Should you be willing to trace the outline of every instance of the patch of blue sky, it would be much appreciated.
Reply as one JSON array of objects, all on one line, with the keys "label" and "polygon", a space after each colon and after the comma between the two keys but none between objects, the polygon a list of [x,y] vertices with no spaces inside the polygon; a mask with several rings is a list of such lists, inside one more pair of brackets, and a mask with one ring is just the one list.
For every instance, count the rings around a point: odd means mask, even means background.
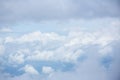
[{"label": "patch of blue sky", "polygon": [[73,70],[75,65],[74,63],[67,62],[53,61],[26,61],[26,64],[30,64],[30,65],[34,66],[34,67],[38,72],[42,73],[42,67],[44,66],[48,66],[52,67],[55,71],[63,71],[64,72]]},{"label": "patch of blue sky", "polygon": [[103,27],[108,27],[112,25],[110,24],[114,21],[120,20],[117,18],[105,18],[97,19],[98,18],[91,20],[87,19],[89,20],[84,19],[80,19],[76,20],[76,19],[65,21],[60,21],[62,20],[58,21],[54,21],[56,20],[51,21],[47,21],[35,22],[26,22],[26,23],[24,22],[18,23],[12,27],[12,28],[15,33],[15,34],[19,34],[21,35],[27,33],[34,32],[34,31],[49,32],[56,32],[61,34],[65,34],[65,29],[69,29],[68,30],[71,28],[77,28],[75,27],[82,29],[80,30],[85,30],[89,32],[89,31],[98,30]]},{"label": "patch of blue sky", "polygon": [[23,74],[25,72],[22,70],[20,70],[22,66],[23,65],[16,66],[18,67],[14,67],[10,65],[8,66],[4,66],[4,70],[2,70],[6,73],[8,73],[12,76],[18,76]]},{"label": "patch of blue sky", "polygon": [[113,61],[113,58],[110,56],[106,56],[101,59],[101,63],[106,69],[110,69],[109,68]]}]

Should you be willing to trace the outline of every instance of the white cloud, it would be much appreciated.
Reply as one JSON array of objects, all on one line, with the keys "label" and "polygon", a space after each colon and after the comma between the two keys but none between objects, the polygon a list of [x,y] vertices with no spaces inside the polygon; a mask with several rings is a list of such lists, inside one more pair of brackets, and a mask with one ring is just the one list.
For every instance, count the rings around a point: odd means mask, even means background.
[{"label": "white cloud", "polygon": [[21,48],[23,49],[19,49],[17,52],[17,53],[22,54],[26,56],[30,55],[31,51],[30,53],[30,49],[26,48]]},{"label": "white cloud", "polygon": [[0,29],[0,32],[12,32],[12,29],[11,29],[7,27],[8,28],[4,27]]},{"label": "white cloud", "polygon": [[4,54],[5,48],[3,45],[0,45],[0,56]]},{"label": "white cloud", "polygon": [[95,37],[93,33],[84,32],[74,31],[73,32],[69,32],[68,40],[66,44],[64,45],[66,46],[70,47],[68,46],[74,46],[79,45],[80,46],[92,44],[95,40],[96,39],[96,35]]},{"label": "white cloud", "polygon": [[[62,42],[63,42],[63,46],[59,46],[58,48],[51,51],[47,50],[49,51],[44,50],[42,51],[38,50],[33,52],[35,54],[27,57],[29,58],[27,59],[36,60],[45,60],[50,61],[54,61],[58,60],[56,61],[71,62],[76,62],[79,57],[81,56],[82,52],[85,52],[80,49],[84,46],[93,45],[99,45],[102,49],[105,45],[106,46],[115,40],[116,40],[116,38],[110,35],[109,32],[91,32],[93,33],[85,32],[70,32],[68,36],[64,37],[67,39],[63,39]],[[101,34],[104,33],[104,35]],[[50,39],[45,39],[48,40]],[[60,38],[59,40],[61,40]],[[54,41],[53,39],[52,41]]]},{"label": "white cloud", "polygon": [[112,47],[110,46],[105,46],[107,47],[103,47],[103,48],[99,50],[99,52],[101,55],[105,55],[109,54],[109,56],[112,51]]},{"label": "white cloud", "polygon": [[[98,53],[97,55],[95,51],[94,53],[90,53],[87,55],[88,57],[83,63],[79,63],[75,66],[75,70],[66,72],[58,71],[53,73],[51,77],[50,76],[48,80],[57,80],[55,79],[60,80],[119,80],[119,75],[120,71],[119,69],[120,65],[119,60],[120,59],[119,56],[118,55],[120,54],[118,53],[113,53],[115,54],[114,56],[115,61],[112,62],[110,68],[106,70],[99,62],[100,57],[99,57]],[[118,56],[119,57],[116,57],[115,56],[115,55]],[[95,48],[91,49],[94,50],[94,49]]]},{"label": "white cloud", "polygon": [[32,52],[34,53],[26,58],[28,60],[42,61],[56,61],[67,62],[71,62],[72,63],[77,62],[77,60],[83,53],[82,54],[82,50],[79,49],[74,52],[74,49],[72,50],[67,49],[69,50],[66,49],[65,51],[64,47],[62,48],[58,48],[57,50],[53,51],[46,51],[40,52],[42,51],[38,51]]},{"label": "white cloud", "polygon": [[[111,44],[111,43],[119,40],[119,27],[111,27],[109,28],[107,27],[100,30],[91,32],[90,32],[79,30],[72,31],[68,32],[68,35],[64,36],[62,36],[56,33],[51,32],[49,33],[43,33],[39,31],[33,32],[26,34],[23,35],[19,37],[14,38],[10,37],[11,36],[5,38],[5,43],[10,42],[8,43],[16,42],[13,44],[18,44],[21,46],[26,48],[26,46],[26,44],[31,46],[27,46],[27,48],[31,49],[31,51],[26,52],[22,51],[23,54],[12,54],[10,60],[13,62],[17,60],[19,64],[20,63],[24,63],[24,60],[29,60],[40,61],[54,61],[71,62],[77,62],[78,58],[83,55],[83,53],[87,53],[85,52],[87,51],[83,50],[83,47],[94,45],[96,45],[100,47],[100,50],[97,52],[103,53],[99,55],[102,55],[104,53],[106,54],[110,52],[110,49],[104,49],[104,48]],[[20,44],[18,43],[23,43],[25,44]],[[108,51],[105,52],[105,50],[106,50]],[[38,41],[37,42],[37,43],[34,42]],[[15,51],[17,52],[16,49]],[[104,50],[103,52],[103,48]],[[28,43],[30,44],[27,44]],[[18,47],[19,49],[19,46]],[[26,54],[27,53],[29,54]],[[25,59],[24,58],[25,56]]]},{"label": "white cloud", "polygon": [[10,54],[9,57],[9,63],[14,64],[20,64],[24,63],[25,59],[24,61],[24,54],[18,53],[14,54]]},{"label": "white cloud", "polygon": [[41,51],[36,51],[32,54],[34,55],[28,56],[28,59],[33,60],[45,60],[46,61],[47,60],[48,61],[53,59],[54,57],[54,56],[53,52],[49,51],[39,52]]},{"label": "white cloud", "polygon": [[39,73],[32,65],[24,65],[26,66],[22,69],[24,69],[26,73],[36,75],[40,74]]},{"label": "white cloud", "polygon": [[[101,46],[102,47],[106,46],[117,39],[114,37],[112,37],[114,36],[108,33],[110,32],[104,32],[100,31],[102,32],[96,32],[95,35],[96,33],[96,38],[94,42],[93,43],[93,44],[97,44]],[[103,32],[104,35],[102,35]]]},{"label": "white cloud", "polygon": [[46,44],[50,41],[52,41],[59,40],[57,41],[61,40],[59,41],[64,40],[64,36],[61,36],[57,34],[52,32],[50,33],[42,33],[39,31],[35,31],[37,32],[31,32],[33,33],[26,34],[17,39],[16,41],[21,42],[30,42],[39,41],[43,43],[44,44]]},{"label": "white cloud", "polygon": [[[102,47],[106,46],[107,45],[116,40],[119,40],[119,31],[113,31],[112,28],[108,29],[107,27],[107,31],[105,28],[105,30],[101,29],[101,31],[88,32],[84,31],[73,31],[69,33],[68,39],[66,43],[65,42],[65,46],[75,46],[80,45],[78,46],[92,45],[96,45],[96,44]],[[120,28],[115,28],[118,29]]]},{"label": "white cloud", "polygon": [[44,74],[48,74],[50,77],[54,71],[54,69],[52,67],[48,66],[44,66],[42,67],[42,71]]},{"label": "white cloud", "polygon": [[5,38],[5,43],[7,43],[14,42],[14,38],[9,36]]},{"label": "white cloud", "polygon": [[[14,39],[11,35],[2,40],[4,41],[2,42],[0,43],[3,44],[5,45],[1,46],[3,45],[0,46],[1,55],[5,51],[3,47],[4,46],[7,48],[7,50],[6,51],[8,55],[5,55],[3,58],[8,56],[8,62],[12,63],[7,65],[11,66],[11,64],[17,64],[15,65],[25,64],[26,66],[23,69],[26,73],[20,76],[18,76],[14,77],[14,80],[19,80],[19,77],[21,77],[25,79],[30,79],[31,77],[31,75],[37,74],[38,76],[39,72],[31,65],[26,65],[26,62],[32,61],[30,63],[35,61],[38,62],[42,61],[59,62],[63,63],[67,62],[71,63],[75,63],[74,66],[75,64],[74,70],[70,71],[63,72],[55,69],[55,70],[51,67],[50,66],[40,65],[44,67],[42,67],[42,74],[43,72],[45,76],[43,77],[48,77],[48,76],[45,75],[50,75],[49,77],[48,80],[80,80],[78,79],[85,80],[89,80],[87,79],[94,80],[109,80],[109,79],[109,75],[113,77],[111,80],[116,76],[118,77],[119,69],[119,60],[120,58],[116,60],[116,57],[113,56],[115,56],[117,51],[113,51],[113,48],[115,47],[112,47],[114,43],[119,42],[120,38],[119,36],[120,31],[119,33],[120,28],[118,27],[108,27],[91,32],[79,30],[76,31],[76,29],[72,31],[68,31],[68,34],[63,36],[56,33],[43,33],[39,31],[28,33],[20,36],[16,36]],[[100,63],[101,58],[106,57],[106,55],[110,55],[113,59],[114,58],[112,62],[110,64],[110,68],[107,70],[113,70],[107,72],[107,71],[104,66]],[[81,55],[85,55],[86,57],[86,59],[82,62],[80,62],[79,57],[83,56]],[[119,23],[115,23],[111,25],[115,25]],[[112,74],[115,73],[117,74],[115,75]],[[11,44],[6,44],[6,43],[10,43]],[[36,78],[32,79],[35,80],[36,80]],[[27,73],[27,76],[23,76],[26,75]],[[40,77],[38,80],[41,79]],[[119,54],[116,55],[119,56]],[[5,39],[5,44],[4,42]],[[53,46],[56,45],[58,46]],[[34,63],[37,64],[39,63]],[[50,64],[53,65],[55,64]],[[9,50],[9,54],[8,52]],[[114,61],[115,59],[115,63]]]},{"label": "white cloud", "polygon": [[39,41],[41,37],[41,32],[35,32],[27,34],[26,34],[17,39],[18,42],[32,42],[36,40],[37,41]]},{"label": "white cloud", "polygon": [[119,27],[120,25],[120,21],[118,20],[116,21],[112,21],[111,25],[114,26],[115,26]]},{"label": "white cloud", "polygon": [[[62,49],[58,50],[58,52],[59,50],[58,54],[55,54],[59,56],[55,58],[59,59],[58,60],[60,59],[60,61],[65,62],[76,63],[79,57],[81,57],[83,55],[83,51],[80,49],[75,48],[75,49],[68,48],[68,49],[64,47],[66,49],[63,49],[63,50]],[[60,51],[60,50],[62,50],[62,51]]]}]

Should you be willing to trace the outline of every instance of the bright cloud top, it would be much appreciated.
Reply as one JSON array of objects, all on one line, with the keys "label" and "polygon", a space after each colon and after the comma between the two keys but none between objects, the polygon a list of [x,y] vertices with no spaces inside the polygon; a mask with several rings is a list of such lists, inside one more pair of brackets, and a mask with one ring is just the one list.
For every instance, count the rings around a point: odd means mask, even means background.
[{"label": "bright cloud top", "polygon": [[[120,38],[120,32],[119,23],[117,22],[110,27],[103,28],[94,30],[95,31],[87,31],[79,29],[75,26],[76,29],[70,30],[72,29],[65,31],[68,33],[64,35],[54,32],[41,32],[38,30],[33,32],[21,34],[22,35],[11,35],[1,36],[0,41],[0,64],[1,62],[0,71],[4,73],[2,74],[1,75],[1,79],[6,80],[19,80],[19,78],[26,79],[32,79],[39,80],[39,79],[46,80],[44,79],[51,80],[57,80],[55,79],[62,80],[67,80],[65,79],[74,80],[72,79],[77,80],[79,79],[86,80],[89,78],[91,80],[99,80],[102,76],[102,80],[110,80],[114,79],[118,80],[119,78],[118,73],[119,75],[119,70],[115,70],[120,66],[119,63],[119,46],[118,46]],[[72,75],[72,78],[68,77]],[[15,77],[11,77],[11,75],[13,76]],[[87,75],[88,78],[86,78]],[[83,76],[78,76],[81,75]]]}]

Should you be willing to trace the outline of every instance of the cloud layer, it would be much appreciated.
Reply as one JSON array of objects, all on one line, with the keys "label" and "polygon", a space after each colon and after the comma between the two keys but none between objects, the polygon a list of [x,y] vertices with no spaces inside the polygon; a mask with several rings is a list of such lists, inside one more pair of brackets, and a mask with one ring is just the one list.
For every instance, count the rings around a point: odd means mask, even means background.
[{"label": "cloud layer", "polygon": [[[116,79],[114,80],[119,80],[119,65],[120,67],[119,60],[119,47],[120,41],[119,43],[120,37],[120,32],[119,23],[117,22],[113,22],[115,23],[112,23],[110,28],[109,26],[105,28],[97,29],[91,32],[82,30],[75,27],[71,28],[73,29],[68,30],[66,35],[62,35],[55,32],[43,32],[37,31],[23,34],[15,36],[10,34],[0,38],[0,61],[1,65],[0,68],[1,76],[0,76],[2,80],[7,80],[32,79],[39,80],[39,79],[43,80],[47,79],[48,80],[57,80],[55,79],[62,80],[60,79],[65,80],[67,79],[72,80],[80,80],[78,79],[86,80],[90,79],[91,80],[98,80],[102,78],[102,80],[111,80]],[[72,75],[72,78],[68,77]],[[77,28],[77,29],[78,30],[74,29],[73,28]]]},{"label": "cloud layer", "polygon": [[27,21],[35,21],[52,20],[58,20],[75,19],[81,19],[79,18],[87,19],[91,18],[108,17],[120,17],[119,7],[120,1],[118,0],[113,0],[115,1],[109,0],[94,0],[90,1],[86,0],[60,0],[62,1],[56,0],[50,0],[52,1],[47,0],[41,1],[43,0],[25,0],[27,1],[21,0],[9,0],[11,1],[5,0],[1,0],[0,3],[0,12],[1,12],[0,16],[0,20],[1,24],[3,24],[7,25],[12,23],[16,23]]},{"label": "cloud layer", "polygon": [[119,52],[120,44],[120,10],[119,12],[120,5],[120,1],[118,0],[72,0],[22,0],[0,0],[0,80],[120,80],[120,69],[119,71],[120,63],[120,56]]}]

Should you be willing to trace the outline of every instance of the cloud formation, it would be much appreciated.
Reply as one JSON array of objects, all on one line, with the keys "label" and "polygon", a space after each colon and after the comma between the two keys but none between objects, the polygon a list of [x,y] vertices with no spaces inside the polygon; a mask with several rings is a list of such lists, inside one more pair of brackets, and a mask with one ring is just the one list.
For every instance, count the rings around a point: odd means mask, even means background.
[{"label": "cloud formation", "polygon": [[86,0],[60,0],[62,1],[56,0],[50,0],[52,1],[47,0],[41,1],[43,0],[25,0],[27,1],[21,0],[9,0],[11,1],[5,0],[1,0],[0,3],[0,12],[1,12],[0,16],[0,20],[1,24],[5,24],[6,25],[13,23],[17,23],[27,21],[35,21],[52,20],[63,20],[70,19],[91,18],[108,17],[120,17],[119,6],[120,1],[118,0],[113,0],[115,1],[109,0],[94,0],[90,1]]},{"label": "cloud formation", "polygon": [[[67,79],[72,80],[76,80],[80,79],[85,80],[89,79],[92,80],[98,80],[102,78],[104,80],[111,80],[116,79],[114,80],[119,80],[119,70],[118,70],[120,65],[119,62],[119,46],[118,46],[120,38],[120,31],[119,24],[118,22],[114,22],[110,26],[98,29],[95,30],[91,32],[78,29],[72,29],[68,30],[66,35],[62,35],[55,32],[43,32],[37,31],[23,34],[15,36],[11,35],[6,35],[3,37],[1,37],[1,44],[0,53],[1,51],[0,61],[1,65],[0,70],[1,74],[3,72],[0,77],[4,80],[8,80],[31,79],[40,80],[38,79],[57,80],[55,79],[62,80],[60,79],[65,80]],[[72,78],[68,77],[72,75]]]},{"label": "cloud formation", "polygon": [[43,0],[45,1],[39,0],[0,0],[0,79],[3,80],[89,80],[119,80],[120,78],[119,76],[120,72],[119,68],[120,66],[120,56],[119,52],[120,44],[120,10],[119,12],[120,4],[120,0],[90,0],[92,1],[86,0]]},{"label": "cloud formation", "polygon": [[38,75],[39,73],[38,74],[37,70],[33,69],[35,68],[30,65],[26,65],[24,68],[25,72],[29,74],[33,74]]}]

